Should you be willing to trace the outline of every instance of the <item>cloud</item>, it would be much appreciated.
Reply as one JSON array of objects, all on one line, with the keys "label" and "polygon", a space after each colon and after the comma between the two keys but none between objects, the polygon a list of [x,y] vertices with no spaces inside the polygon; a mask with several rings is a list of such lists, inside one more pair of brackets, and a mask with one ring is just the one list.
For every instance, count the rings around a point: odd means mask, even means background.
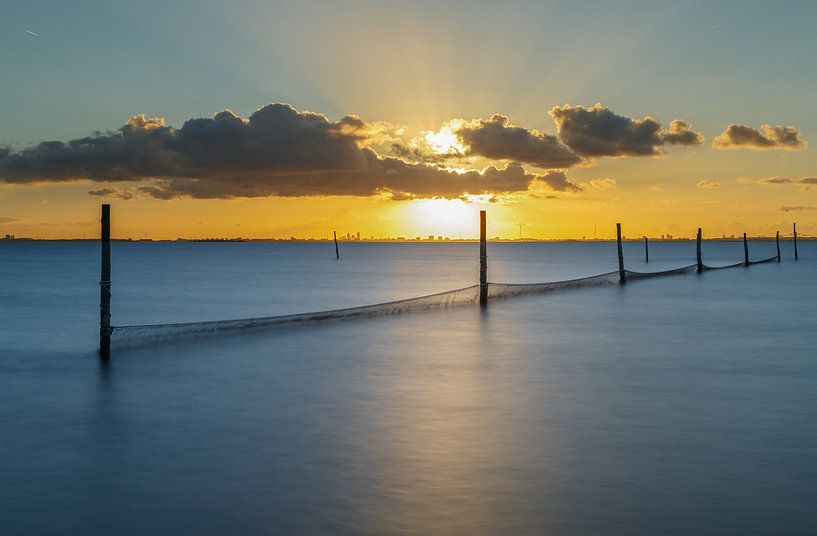
[{"label": "cloud", "polygon": [[722,134],[713,139],[713,147],[721,149],[732,149],[743,148],[759,150],[780,149],[794,151],[804,149],[808,144],[801,139],[799,130],[791,126],[784,127],[765,124],[759,129],[743,125],[729,124]]},{"label": "cloud", "polygon": [[153,186],[139,186],[138,191],[159,199],[169,199],[186,197],[203,199],[243,197],[348,195],[353,196],[368,196],[378,194],[388,194],[394,199],[439,197],[456,198],[466,194],[507,193],[525,191],[537,176],[526,173],[519,164],[511,164],[501,169],[489,167],[482,171],[472,170],[460,173],[443,169],[432,165],[408,163],[398,158],[380,157],[366,148],[368,163],[365,167],[350,171],[330,171],[315,173],[301,173],[215,177],[204,179],[158,179]]},{"label": "cloud", "polygon": [[149,119],[142,115],[135,116],[115,132],[63,142],[47,141],[19,152],[0,155],[0,176],[9,183],[87,179],[98,181],[118,180],[123,181],[157,177],[202,178],[238,174],[306,172],[354,169],[366,160],[356,142],[365,137],[361,121],[353,115],[332,123],[323,115],[310,112],[300,112],[285,104],[271,104],[258,110],[245,120],[227,109],[211,118],[187,120],[179,130],[168,126],[162,118]]},{"label": "cloud", "polygon": [[786,178],[777,176],[771,177],[759,180],[760,183],[771,184],[787,184],[794,183],[795,179]]},{"label": "cloud", "polygon": [[718,181],[710,180],[703,180],[697,183],[697,188],[702,189],[717,189],[722,185]]},{"label": "cloud", "polygon": [[804,190],[808,190],[817,189],[817,177],[803,177],[795,179],[777,176],[770,177],[756,181],[761,184],[768,184],[772,185],[789,184],[799,185]]},{"label": "cloud", "polygon": [[[136,115],[117,131],[64,142],[47,141],[15,153],[7,149],[0,151],[0,179],[8,183],[23,183],[86,180],[97,181],[148,181],[136,191],[161,199],[182,197],[203,198],[352,195],[365,196],[386,192],[422,197],[457,197],[461,195],[524,191],[536,176],[527,173],[517,164],[458,173],[432,164],[408,162],[398,157],[382,157],[366,145],[373,127],[356,116],[347,116],[334,123],[319,113],[297,111],[286,103],[264,106],[245,120],[227,109],[210,119],[190,119],[177,129],[167,125],[163,119]],[[103,188],[91,195],[130,195]]]},{"label": "cloud", "polygon": [[114,198],[124,200],[130,200],[135,197],[135,193],[130,190],[124,190],[117,188],[110,187],[106,187],[98,190],[92,190],[87,193],[91,195],[103,197],[108,198]]},{"label": "cloud", "polygon": [[0,225],[21,221],[20,219],[12,217],[0,217]]},{"label": "cloud", "polygon": [[451,128],[465,147],[468,153],[496,160],[506,160],[530,164],[544,169],[567,168],[578,163],[583,159],[554,136],[512,125],[507,117],[500,114],[495,114],[489,119],[481,119],[465,122],[454,123]]},{"label": "cloud", "polygon": [[393,142],[390,148],[390,155],[404,160],[410,162],[417,163],[440,164],[446,162],[462,157],[463,155],[456,153],[447,153],[441,154],[430,151],[425,147],[413,146],[410,147],[400,142]]},{"label": "cloud", "polygon": [[548,112],[554,120],[561,140],[573,150],[583,156],[592,157],[613,156],[617,157],[632,156],[654,156],[662,154],[660,147],[665,144],[697,145],[703,142],[703,136],[692,130],[689,124],[680,120],[671,121],[670,130],[663,130],[660,123],[654,118],[647,116],[641,119],[633,119],[619,115],[599,103],[591,107],[565,105],[561,107],[554,107]]},{"label": "cloud", "polygon": [[693,130],[690,124],[680,119],[676,119],[671,121],[669,128],[664,132],[663,137],[665,143],[675,145],[690,146],[694,146],[703,144],[705,140],[702,134]]},{"label": "cloud", "polygon": [[817,206],[781,206],[778,210],[785,212],[804,211],[808,211],[817,210]]},{"label": "cloud", "polygon": [[585,183],[582,183],[582,189],[590,189],[600,191],[605,191],[612,190],[617,188],[617,181],[612,178],[603,178],[599,179],[593,179]]},{"label": "cloud", "polygon": [[540,176],[536,176],[536,186],[544,185],[548,189],[560,192],[578,192],[582,190],[582,188],[568,179],[564,170],[557,170],[555,171],[550,171]]}]

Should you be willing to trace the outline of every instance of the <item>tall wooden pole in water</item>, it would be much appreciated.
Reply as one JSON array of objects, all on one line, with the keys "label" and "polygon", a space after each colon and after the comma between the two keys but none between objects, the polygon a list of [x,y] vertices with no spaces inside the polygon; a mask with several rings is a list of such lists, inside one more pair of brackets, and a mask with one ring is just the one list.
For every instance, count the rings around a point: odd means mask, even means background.
[{"label": "tall wooden pole in water", "polygon": [[340,260],[339,259],[339,251],[337,238],[336,233],[336,231],[333,231],[334,241],[336,253],[336,259]]},{"label": "tall wooden pole in water", "polygon": [[776,233],[776,240],[777,256],[777,260],[778,264],[781,260],[780,249],[780,238],[779,236],[780,234],[778,230]]},{"label": "tall wooden pole in water", "polygon": [[702,273],[703,269],[702,254],[702,229],[698,228],[697,232],[696,247],[697,269],[697,273]]},{"label": "tall wooden pole in water", "polygon": [[794,252],[794,256],[795,260],[798,260],[798,258],[797,235],[796,224],[795,222],[793,225],[793,232]]},{"label": "tall wooden pole in water", "polygon": [[624,267],[624,259],[623,254],[622,241],[621,224],[617,222],[616,226],[617,230],[617,249],[618,253],[619,275],[620,284],[626,283],[626,275]]},{"label": "tall wooden pole in water", "polygon": [[649,252],[648,243],[648,239],[645,235],[644,239],[645,253],[645,263],[649,263]]},{"label": "tall wooden pole in water", "polygon": [[103,204],[101,218],[101,267],[100,290],[100,344],[99,351],[101,360],[108,360],[110,356],[110,340],[112,331],[110,326],[111,314],[110,306],[111,294],[110,221],[110,204]]},{"label": "tall wooden pole in water", "polygon": [[488,298],[487,267],[487,241],[486,218],[486,211],[481,209],[480,214],[480,292],[479,299],[481,307],[487,306]]},{"label": "tall wooden pole in water", "polygon": [[746,233],[743,234],[744,252],[744,264],[745,266],[749,266],[749,253],[747,235]]}]

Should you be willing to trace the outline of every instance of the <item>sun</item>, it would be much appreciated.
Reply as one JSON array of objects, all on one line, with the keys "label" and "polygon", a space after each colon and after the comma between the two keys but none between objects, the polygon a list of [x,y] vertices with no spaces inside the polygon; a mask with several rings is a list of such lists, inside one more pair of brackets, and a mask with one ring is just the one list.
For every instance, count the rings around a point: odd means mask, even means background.
[{"label": "sun", "polygon": [[429,235],[446,236],[454,238],[473,237],[478,233],[478,216],[479,206],[459,199],[420,199],[403,206],[401,212],[402,219],[410,225],[414,232],[418,232],[424,237]]}]

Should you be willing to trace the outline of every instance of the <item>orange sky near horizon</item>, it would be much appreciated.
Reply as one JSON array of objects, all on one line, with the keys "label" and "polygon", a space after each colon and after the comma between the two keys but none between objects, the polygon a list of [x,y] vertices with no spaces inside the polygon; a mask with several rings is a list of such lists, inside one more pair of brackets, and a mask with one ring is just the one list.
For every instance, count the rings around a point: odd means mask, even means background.
[{"label": "orange sky near horizon", "polygon": [[[265,238],[328,238],[334,230],[370,238],[446,236],[452,238],[476,238],[478,210],[487,209],[490,237],[548,239],[613,238],[615,222],[622,222],[626,235],[693,237],[698,226],[704,227],[706,236],[739,235],[744,232],[754,236],[789,233],[793,222],[798,221],[802,235],[817,234],[817,210],[810,204],[814,186],[806,176],[813,159],[808,150],[723,150],[711,147],[712,133],[707,133],[707,141],[693,147],[667,147],[654,156],[630,156],[588,159],[578,166],[560,172],[572,189],[560,190],[536,179],[524,191],[445,198],[435,194],[422,199],[401,199],[389,193],[373,195],[320,195],[240,197],[225,199],[155,198],[140,191],[140,187],[153,185],[149,179],[134,182],[75,180],[52,182],[44,180],[16,184],[0,183],[0,234],[39,238],[76,238],[97,236],[99,204],[107,201],[114,206],[114,237],[163,239],[224,237]],[[400,132],[414,144],[420,143],[430,157],[468,151],[444,124],[439,131]],[[455,170],[482,169],[490,165],[502,170],[510,162],[474,155],[456,157]],[[537,178],[552,172],[525,163],[524,171]],[[87,194],[105,187],[112,193],[101,196]],[[736,174],[730,169],[754,169],[751,175]],[[383,125],[372,125],[375,141]]]},{"label": "orange sky near horizon", "polygon": [[[705,236],[714,237],[748,232],[750,236],[770,236],[779,230],[785,237],[795,220],[802,235],[817,235],[817,221],[802,217],[810,213],[780,211],[778,206],[765,203],[755,185],[735,184],[732,193],[716,192],[723,201],[695,200],[697,187],[687,195],[693,199],[688,202],[679,201],[676,194],[644,188],[639,203],[616,192],[603,191],[592,196],[557,199],[524,199],[494,202],[435,199],[396,201],[356,197],[236,199],[230,200],[112,200],[113,237],[162,239],[219,237],[270,238],[330,238],[334,229],[340,236],[359,233],[366,238],[446,236],[452,238],[478,238],[478,210],[488,210],[488,236],[514,240],[520,236],[537,239],[615,238],[615,222],[621,222],[626,236],[656,236],[694,237],[697,226],[703,227]],[[100,199],[90,198],[83,192],[46,202],[32,198],[26,218],[0,226],[2,234],[49,239],[97,237]],[[24,195],[36,194],[34,190],[27,190]],[[741,192],[746,202],[739,202]],[[724,206],[732,213],[724,213]]]}]

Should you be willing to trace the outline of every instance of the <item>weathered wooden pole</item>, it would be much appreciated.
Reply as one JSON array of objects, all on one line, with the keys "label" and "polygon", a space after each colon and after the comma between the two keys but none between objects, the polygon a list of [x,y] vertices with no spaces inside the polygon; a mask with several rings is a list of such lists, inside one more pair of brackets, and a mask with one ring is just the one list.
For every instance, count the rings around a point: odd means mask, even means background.
[{"label": "weathered wooden pole", "polygon": [[776,242],[777,256],[777,260],[776,262],[780,263],[781,261],[780,246],[780,234],[778,230],[776,233]]},{"label": "weathered wooden pole", "polygon": [[111,315],[110,303],[111,299],[111,259],[110,255],[111,251],[110,240],[110,204],[103,204],[101,216],[101,267],[100,290],[100,345],[99,349],[100,357],[103,361],[107,361],[110,357],[110,342],[112,330],[110,325]]},{"label": "weathered wooden pole", "polygon": [[697,232],[696,245],[697,270],[699,274],[703,272],[702,251],[702,228],[698,228]]},{"label": "weathered wooden pole", "polygon": [[796,224],[795,222],[793,225],[793,232],[794,252],[794,256],[795,260],[798,260],[798,258],[797,235]]},{"label": "weathered wooden pole", "polygon": [[616,226],[617,230],[617,248],[618,254],[619,274],[619,278],[620,284],[626,284],[626,275],[624,265],[624,259],[623,254],[622,241],[621,224],[617,222]]},{"label": "weathered wooden pole", "polygon": [[336,231],[333,231],[334,241],[336,253],[336,259],[340,260],[339,259],[339,251],[337,238]]},{"label": "weathered wooden pole", "polygon": [[645,263],[649,263],[649,254],[648,239],[645,235],[644,239],[645,253]]},{"label": "weathered wooden pole", "polygon": [[745,266],[749,266],[749,253],[747,235],[746,233],[743,234],[744,252],[744,264]]},{"label": "weathered wooden pole", "polygon": [[486,211],[481,209],[480,214],[480,268],[479,281],[480,279],[479,299],[480,305],[483,307],[487,306],[488,298],[487,265],[487,239],[486,216]]}]

